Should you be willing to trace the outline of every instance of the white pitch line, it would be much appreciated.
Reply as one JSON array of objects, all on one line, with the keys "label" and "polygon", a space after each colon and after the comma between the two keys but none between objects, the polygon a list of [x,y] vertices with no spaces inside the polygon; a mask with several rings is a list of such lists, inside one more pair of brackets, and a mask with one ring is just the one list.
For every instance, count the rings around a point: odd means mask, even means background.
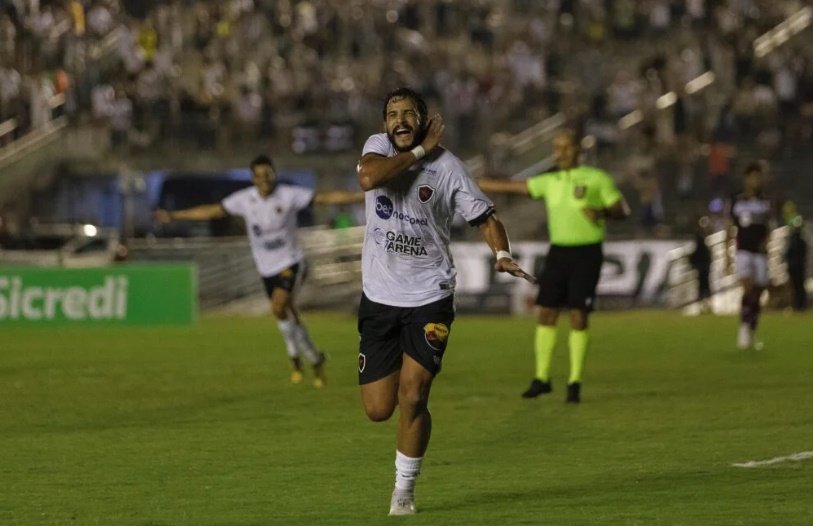
[{"label": "white pitch line", "polygon": [[735,463],[731,466],[745,468],[754,468],[790,461],[801,461],[806,459],[813,458],[813,451],[804,451],[785,456],[775,457],[770,459],[757,461],[753,460],[742,463]]}]

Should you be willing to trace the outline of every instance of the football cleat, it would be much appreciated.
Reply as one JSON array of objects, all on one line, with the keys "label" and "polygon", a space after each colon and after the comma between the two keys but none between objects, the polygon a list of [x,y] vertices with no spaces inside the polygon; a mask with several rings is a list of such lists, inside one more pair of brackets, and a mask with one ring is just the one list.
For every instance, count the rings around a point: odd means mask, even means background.
[{"label": "football cleat", "polygon": [[293,370],[291,373],[290,379],[291,383],[296,384],[298,384],[302,382],[304,377],[302,371],[298,370]]},{"label": "football cleat", "polygon": [[393,492],[390,505],[389,516],[395,516],[414,515],[416,512],[414,493],[410,491],[404,491],[396,489]]},{"label": "football cleat", "polygon": [[566,403],[580,403],[580,382],[575,382],[567,385],[567,392]]},{"label": "football cleat", "polygon": [[744,350],[751,348],[753,341],[753,335],[751,327],[746,323],[742,323],[739,328],[737,341],[737,345],[739,349]]},{"label": "football cleat", "polygon": [[544,394],[550,393],[552,390],[552,385],[550,381],[544,382],[538,379],[533,379],[528,389],[521,394],[522,398],[534,398]]},{"label": "football cleat", "polygon": [[319,358],[317,362],[313,364],[313,369],[315,377],[313,381],[313,386],[318,389],[322,388],[326,383],[325,369],[326,355],[323,353],[319,353]]}]

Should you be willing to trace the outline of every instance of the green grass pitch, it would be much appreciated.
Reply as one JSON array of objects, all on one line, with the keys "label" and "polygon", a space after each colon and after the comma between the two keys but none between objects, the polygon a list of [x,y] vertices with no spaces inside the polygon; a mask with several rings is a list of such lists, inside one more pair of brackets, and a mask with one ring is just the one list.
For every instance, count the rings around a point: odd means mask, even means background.
[{"label": "green grass pitch", "polygon": [[533,319],[460,316],[453,326],[449,350],[432,394],[434,433],[417,488],[418,515],[407,518],[386,518],[393,480],[394,422],[374,425],[363,416],[356,381],[357,336],[354,319],[340,314],[307,314],[314,340],[330,354],[328,386],[321,391],[288,382],[289,367],[275,324],[268,319],[208,317],[192,328],[1,329],[0,340],[0,525],[372,525],[389,524],[474,525],[667,524],[700,525],[813,524],[813,458],[744,469],[731,464],[813,451],[813,316],[770,314],[763,321],[764,352],[735,351],[736,319],[729,317],[685,318],[671,312],[596,313],[581,406],[564,405],[567,356],[564,324],[554,361],[554,393],[532,401],[518,397],[532,377]]}]

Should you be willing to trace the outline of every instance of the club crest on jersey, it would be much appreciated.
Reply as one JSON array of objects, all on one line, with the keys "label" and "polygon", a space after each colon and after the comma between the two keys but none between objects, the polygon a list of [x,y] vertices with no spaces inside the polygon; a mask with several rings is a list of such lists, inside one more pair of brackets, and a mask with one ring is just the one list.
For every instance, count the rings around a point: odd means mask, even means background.
[{"label": "club crest on jersey", "polygon": [[584,198],[587,192],[587,189],[585,185],[577,185],[574,189],[574,195],[576,199],[580,199]]},{"label": "club crest on jersey", "polygon": [[276,213],[278,214],[282,214],[283,212],[283,211],[282,207],[276,207]]},{"label": "club crest on jersey", "polygon": [[359,373],[363,372],[366,366],[366,355],[362,353],[359,353],[358,358],[358,369]]},{"label": "club crest on jersey", "polygon": [[420,202],[425,203],[431,200],[435,192],[435,189],[428,185],[420,185],[418,188],[418,195]]},{"label": "club crest on jersey", "polygon": [[450,332],[448,326],[442,323],[429,323],[424,326],[425,339],[428,346],[435,350],[440,351],[444,348]]}]

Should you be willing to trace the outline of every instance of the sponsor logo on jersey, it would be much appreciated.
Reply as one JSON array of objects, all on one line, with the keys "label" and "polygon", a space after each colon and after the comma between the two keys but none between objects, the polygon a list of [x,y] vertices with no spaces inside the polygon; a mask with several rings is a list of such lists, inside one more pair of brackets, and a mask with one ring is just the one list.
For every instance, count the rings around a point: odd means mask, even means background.
[{"label": "sponsor logo on jersey", "polygon": [[428,226],[428,219],[424,218],[416,218],[412,217],[408,214],[400,213],[402,212],[394,211],[392,217],[393,217],[405,222],[407,222],[411,225],[415,225]]},{"label": "sponsor logo on jersey", "polygon": [[442,323],[427,323],[424,327],[425,339],[427,344],[433,349],[439,351],[443,350],[448,339],[449,333],[449,327]]},{"label": "sponsor logo on jersey", "polygon": [[584,198],[587,192],[587,187],[584,185],[577,185],[574,189],[574,195],[576,199],[580,199]]},{"label": "sponsor logo on jersey", "polygon": [[393,202],[386,196],[381,195],[376,198],[375,209],[376,215],[382,219],[389,220],[387,219],[394,218],[406,222],[412,225],[428,226],[428,218],[417,218],[395,210]]},{"label": "sponsor logo on jersey", "polygon": [[382,219],[389,219],[392,215],[394,211],[394,206],[391,200],[386,196],[381,195],[376,198],[375,209],[377,215]]},{"label": "sponsor logo on jersey", "polygon": [[278,239],[267,240],[263,242],[263,248],[270,251],[275,250],[285,245],[285,238],[276,238]]},{"label": "sponsor logo on jersey", "polygon": [[390,231],[386,231],[376,227],[373,231],[373,238],[376,244],[383,247],[387,253],[392,253],[420,257],[429,255],[423,245],[423,238],[416,236],[411,236],[400,232]]},{"label": "sponsor logo on jersey", "polygon": [[418,188],[418,195],[420,202],[425,203],[429,201],[433,196],[435,192],[435,189],[428,185],[420,185]]},{"label": "sponsor logo on jersey", "polygon": [[358,358],[358,369],[359,373],[363,373],[364,370],[366,366],[366,355],[362,353],[359,353]]}]

